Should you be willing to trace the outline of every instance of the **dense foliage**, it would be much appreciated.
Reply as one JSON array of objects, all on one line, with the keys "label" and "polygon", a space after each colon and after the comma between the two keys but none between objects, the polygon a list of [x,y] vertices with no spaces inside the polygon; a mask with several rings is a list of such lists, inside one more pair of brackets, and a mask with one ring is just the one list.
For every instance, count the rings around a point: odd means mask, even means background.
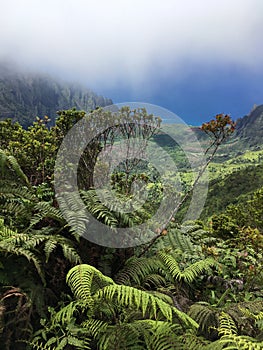
[{"label": "dense foliage", "polygon": [[[203,221],[181,223],[172,216],[164,229],[159,229],[153,242],[134,248],[117,249],[99,246],[84,239],[80,234],[83,227],[76,225],[74,213],[74,197],[71,198],[70,209],[66,221],[54,195],[53,176],[56,155],[63,138],[73,125],[84,117],[85,112],[73,110],[59,111],[57,121],[53,127],[49,127],[49,118],[38,119],[27,129],[9,120],[0,121],[0,162],[0,321],[1,327],[0,342],[2,350],[25,349],[49,350],[94,349],[106,350],[117,349],[147,349],[152,350],[179,349],[263,349],[263,252],[263,184],[255,186],[262,179],[260,170],[263,166],[257,164],[241,172],[234,172],[224,178],[224,183],[214,180],[213,193],[208,202],[208,215],[204,215]],[[112,177],[112,186],[121,198],[132,198],[132,185],[137,179],[145,181],[150,189],[150,200],[134,214],[121,213],[102,204],[92,186],[91,176],[98,155],[103,147],[111,147],[122,135],[128,139],[135,133],[147,141],[157,132],[160,121],[142,110],[134,111],[124,108],[122,112],[130,128],[111,128],[92,141],[80,160],[78,181],[81,189],[80,195],[92,215],[113,229],[118,226],[127,227],[143,222],[155,211],[162,196],[161,180],[142,162],[123,162]],[[234,125],[228,116],[218,115],[214,122],[204,124],[202,129],[212,137],[212,146],[208,160],[211,169],[211,158],[223,140],[233,131]],[[186,186],[180,204],[185,204],[192,191]],[[95,110],[90,116],[92,123],[96,124],[101,110]],[[236,202],[236,197],[242,193],[247,195]],[[219,203],[214,203],[212,199],[218,195]],[[144,127],[143,121],[149,125],[148,130]],[[140,174],[135,174],[135,168],[140,170]]]}]

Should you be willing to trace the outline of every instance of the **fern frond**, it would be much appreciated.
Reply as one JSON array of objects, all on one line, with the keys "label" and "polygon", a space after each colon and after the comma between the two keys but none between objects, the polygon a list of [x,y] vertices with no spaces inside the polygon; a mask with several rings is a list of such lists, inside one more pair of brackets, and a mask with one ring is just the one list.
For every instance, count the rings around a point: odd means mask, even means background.
[{"label": "fern frond", "polygon": [[186,326],[194,327],[198,327],[197,323],[192,319],[189,316],[168,304],[159,298],[148,293],[129,286],[119,285],[109,285],[100,290],[96,293],[94,297],[98,300],[106,300],[110,302],[116,301],[120,305],[124,307],[133,308],[135,307],[141,311],[144,318],[148,313],[151,318],[157,319],[157,317],[163,317],[167,320],[171,322],[174,315],[180,319]]},{"label": "fern frond", "polygon": [[29,188],[25,186],[18,186],[17,183],[11,180],[6,179],[4,180],[0,179],[0,198],[22,198],[26,199],[30,201],[35,201],[36,197],[33,191]]},{"label": "fern frond", "polygon": [[124,350],[128,349],[135,350],[144,350],[145,348],[143,342],[140,338],[140,332],[132,324],[123,323],[113,326],[108,326],[107,331],[101,334],[98,340],[98,348],[100,349],[115,350],[117,345],[119,350]]},{"label": "fern frond", "polygon": [[191,241],[189,237],[183,233],[180,229],[173,229],[169,231],[169,233],[168,237],[170,246],[174,249],[178,249],[185,253],[192,255],[196,253],[196,249],[197,249]]},{"label": "fern frond", "polygon": [[[180,332],[180,328],[177,324],[173,324],[169,322],[159,321],[151,322],[149,319],[144,321],[137,321],[137,324],[143,327],[143,333],[145,342],[147,349],[156,350],[171,350],[182,349],[183,344],[182,343],[179,336]],[[149,323],[152,326],[149,330]]]},{"label": "fern frond", "polygon": [[220,340],[214,341],[210,341],[200,336],[198,336],[194,333],[192,332],[190,333],[189,331],[184,334],[181,337],[183,344],[182,349],[193,350],[221,350],[223,349],[223,345],[218,341]]},{"label": "fern frond", "polygon": [[229,335],[223,336],[220,340],[220,341],[224,346],[223,350],[241,350],[239,349],[246,350],[262,350],[263,348],[263,342],[259,342],[255,339],[247,336],[239,336],[232,334],[233,335]]},{"label": "fern frond", "polygon": [[[121,284],[126,284],[124,285],[130,284],[134,281],[137,285],[141,285],[144,280],[145,283],[147,278],[149,283],[149,277],[157,272],[162,266],[158,260],[154,258],[147,258],[141,257],[143,258],[132,257],[126,261],[124,268],[116,275],[115,279],[116,283]],[[160,277],[162,280],[161,276]]]},{"label": "fern frond", "polygon": [[205,337],[209,338],[211,334],[216,333],[217,333],[217,329],[219,325],[219,321],[217,311],[212,308],[209,304],[203,302],[199,302],[192,305],[188,311],[188,315],[196,321],[199,325],[199,330]]},{"label": "fern frond", "polygon": [[12,240],[5,240],[0,242],[0,251],[14,255],[21,256],[25,257],[29,262],[33,262],[34,265],[43,283],[45,284],[45,280],[41,261],[37,256],[36,254],[31,251],[26,247],[20,246],[15,246],[12,244]]},{"label": "fern frond", "polygon": [[247,336],[241,336],[237,335],[237,327],[234,321],[230,315],[222,311],[219,317],[219,322],[218,333],[221,338],[216,343],[221,344],[223,349],[230,350],[237,350],[241,349],[248,350],[259,350],[263,349],[263,342],[259,342],[255,339]]},{"label": "fern frond", "polygon": [[65,224],[65,220],[60,210],[51,205],[49,202],[40,202],[36,204],[34,208],[37,212],[38,213],[34,215],[31,220],[30,225],[32,227],[38,223],[45,218],[51,218],[60,223],[61,224]]},{"label": "fern frond", "polygon": [[171,274],[172,277],[178,281],[183,280],[188,283],[189,283],[193,282],[196,278],[202,274],[202,273],[209,272],[212,266],[216,266],[216,261],[212,258],[207,258],[203,260],[198,261],[187,267],[182,271],[181,271],[178,263],[174,257],[170,254],[167,253],[163,251],[158,252],[159,257],[163,263],[167,268]]},{"label": "fern frond", "polygon": [[[262,317],[263,309],[263,301],[261,300],[256,300],[254,301],[246,302],[242,302],[231,304],[225,309],[225,313],[226,312],[231,316],[238,328],[239,329],[243,328],[244,335],[252,336],[253,332],[253,328],[255,328],[255,320],[259,326],[260,322],[260,317]],[[246,316],[248,317],[243,317]]]},{"label": "fern frond", "polygon": [[156,273],[152,273],[152,274],[146,276],[144,280],[143,281],[143,286],[144,286],[149,289],[152,288],[159,288],[164,286],[167,284],[167,280],[162,276],[161,275]]},{"label": "fern frond", "polygon": [[88,191],[82,191],[81,194],[88,211],[96,218],[101,221],[106,225],[110,227],[117,227],[118,225],[118,221],[116,217],[112,211],[102,203],[96,193],[96,191],[90,190]]},{"label": "fern frond", "polygon": [[20,186],[16,183],[11,181],[5,180],[4,181],[0,180],[0,214],[9,219],[11,218],[15,218],[15,221],[24,220],[30,220],[32,209],[35,203],[36,199],[35,194],[28,188],[24,186]]},{"label": "fern frond", "polygon": [[220,325],[218,331],[219,335],[222,336],[236,335],[237,333],[237,329],[236,325],[234,321],[230,315],[224,312],[222,312],[219,316],[219,321]]},{"label": "fern frond", "polygon": [[251,318],[254,319],[258,321],[263,320],[263,311],[259,311],[259,309],[257,313],[254,313],[252,312],[248,309],[240,306],[240,310],[247,318]]},{"label": "fern frond", "polygon": [[70,230],[73,234],[75,233],[80,236],[85,236],[87,228],[88,220],[85,209],[80,210],[79,206],[77,205],[78,201],[79,193],[70,192],[69,193],[65,193],[63,194],[63,198],[60,199],[59,203],[60,209],[63,214],[63,216],[67,222],[70,228]]},{"label": "fern frond", "polygon": [[87,331],[90,335],[96,339],[100,339],[99,338],[101,334],[106,332],[109,326],[107,323],[100,320],[94,319],[90,319],[84,322],[80,325],[84,328],[88,330]]},{"label": "fern frond", "polygon": [[93,304],[92,289],[97,290],[106,286],[114,283],[112,279],[104,275],[98,270],[94,267],[86,264],[82,264],[72,268],[68,273],[66,280],[68,284],[75,296],[79,299],[90,301],[91,307]]},{"label": "fern frond", "polygon": [[31,349],[40,350],[54,350],[54,349],[53,345],[52,348],[49,343],[44,344],[40,341],[36,341],[38,342],[30,342],[29,345],[33,348]]},{"label": "fern frond", "polygon": [[73,318],[75,313],[77,312],[79,308],[81,308],[85,309],[85,303],[82,302],[84,301],[78,300],[77,301],[73,301],[71,302],[67,305],[63,307],[56,313],[52,319],[52,325],[53,327],[57,326],[57,324],[67,325],[68,324],[72,321]]},{"label": "fern frond", "polygon": [[2,172],[2,173],[6,172],[7,169],[13,171],[20,180],[21,180],[29,186],[30,186],[30,183],[27,177],[22,170],[15,157],[11,155],[8,154],[7,151],[0,149],[0,169]]},{"label": "fern frond", "polygon": [[50,255],[56,248],[57,246],[57,241],[55,239],[51,238],[49,239],[45,242],[44,249],[45,254],[46,258],[46,262],[48,262]]},{"label": "fern frond", "polygon": [[59,237],[57,237],[57,241],[58,243],[61,247],[65,258],[70,262],[75,265],[81,263],[81,260],[79,255],[76,249],[72,246],[72,242],[68,239]]}]

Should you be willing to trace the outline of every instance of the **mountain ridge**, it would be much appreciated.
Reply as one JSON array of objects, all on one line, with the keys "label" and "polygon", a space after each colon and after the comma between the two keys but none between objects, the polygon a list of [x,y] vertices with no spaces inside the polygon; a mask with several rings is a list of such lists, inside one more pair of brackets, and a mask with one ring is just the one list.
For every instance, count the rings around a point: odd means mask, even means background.
[{"label": "mountain ridge", "polygon": [[251,112],[247,115],[237,120],[235,135],[235,136],[240,138],[244,142],[248,141],[249,142],[249,146],[258,146],[259,143],[262,144],[263,126],[263,104],[256,106],[254,106]]},{"label": "mountain ridge", "polygon": [[64,82],[58,79],[55,79],[48,75],[35,73],[25,73],[18,70],[9,65],[0,64],[0,120],[10,118],[21,123],[25,127],[29,126],[34,121],[36,116],[41,118],[48,115],[54,123],[57,110],[74,108],[89,111],[94,109],[99,106],[104,107],[113,103],[112,100],[99,95],[77,83],[70,83]]}]

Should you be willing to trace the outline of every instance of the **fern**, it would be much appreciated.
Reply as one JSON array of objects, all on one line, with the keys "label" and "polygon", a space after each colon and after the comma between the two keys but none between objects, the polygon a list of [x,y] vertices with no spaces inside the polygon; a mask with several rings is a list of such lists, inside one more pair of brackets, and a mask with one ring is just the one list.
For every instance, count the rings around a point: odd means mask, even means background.
[{"label": "fern", "polygon": [[263,307],[263,303],[260,299],[255,301],[247,302],[243,302],[232,304],[227,307],[225,311],[231,316],[240,331],[242,331],[242,334],[249,336],[255,336],[255,333],[258,333],[257,328],[260,324],[260,318],[262,317]]},{"label": "fern", "polygon": [[181,348],[181,349],[194,350],[222,350],[224,346],[223,345],[219,340],[215,341],[210,341],[200,336],[198,336],[194,333],[188,331],[180,337],[183,344]]},{"label": "fern", "polygon": [[87,212],[86,214],[85,208],[80,209],[78,203],[77,205],[79,198],[79,194],[77,193],[69,192],[65,192],[64,194],[63,192],[63,197],[61,197],[59,203],[60,209],[63,214],[63,216],[67,222],[70,228],[70,231],[79,235],[79,236],[83,236],[85,237],[87,229],[88,220],[87,217]]},{"label": "fern", "polygon": [[[48,328],[50,333],[55,332],[58,328],[60,333],[67,334],[63,336],[68,342],[69,336],[75,336],[80,340],[85,336],[96,341],[99,349],[103,350],[115,349],[115,344],[120,349],[127,349],[142,350],[146,348],[159,350],[166,349],[173,349],[173,347],[179,340],[178,336],[182,333],[183,329],[189,329],[196,330],[199,326],[193,319],[173,306],[170,297],[164,294],[156,292],[152,293],[140,290],[130,286],[120,285],[116,284],[112,279],[103,275],[99,270],[89,265],[84,264],[73,267],[68,273],[67,278],[67,282],[74,295],[74,299],[69,304],[65,305],[57,312],[52,314],[51,321],[51,326]],[[74,329],[78,329],[78,336],[74,333]],[[78,320],[82,320],[79,325]],[[62,343],[66,345],[66,340]],[[35,341],[40,340],[36,337]],[[68,326],[72,323],[72,327]]]},{"label": "fern", "polygon": [[237,335],[237,329],[235,324],[231,316],[223,312],[222,312],[220,316],[219,315],[220,326],[218,331],[221,336],[220,342],[225,346],[224,349],[229,350],[237,350],[241,349],[248,350],[262,350],[263,348],[263,342],[259,342],[255,339],[247,336],[241,336]]},{"label": "fern", "polygon": [[231,316],[224,312],[222,312],[219,317],[219,321],[220,325],[219,329],[218,334],[223,337],[225,336],[236,335],[237,333],[237,328],[235,323],[231,317]]},{"label": "fern", "polygon": [[20,256],[24,256],[28,261],[33,263],[38,273],[41,278],[43,283],[45,283],[45,279],[42,266],[42,260],[38,253],[37,248],[43,244],[44,244],[44,251],[46,254],[46,261],[48,261],[50,254],[54,251],[56,247],[61,246],[63,252],[66,259],[67,259],[73,264],[77,264],[81,262],[80,258],[77,252],[73,246],[73,244],[70,240],[58,235],[52,235],[44,234],[45,230],[41,230],[30,233],[19,233],[11,229],[3,224],[3,220],[0,220],[0,251],[5,254],[8,254]]},{"label": "fern", "polygon": [[192,255],[195,254],[197,248],[196,247],[191,241],[189,237],[184,234],[181,230],[177,229],[172,229],[169,233],[168,237],[170,246],[174,249],[178,249],[185,253]]},{"label": "fern", "polygon": [[87,329],[90,334],[96,339],[100,339],[99,338],[103,332],[104,334],[110,326],[105,322],[100,320],[94,319],[90,319],[85,321],[80,325],[84,328]]},{"label": "fern", "polygon": [[30,225],[32,227],[38,223],[45,218],[51,218],[60,223],[61,224],[65,225],[65,220],[60,210],[54,207],[48,202],[40,202],[35,205],[34,210],[38,211],[36,212],[38,213],[34,215],[31,220]]},{"label": "fern", "polygon": [[5,254],[8,254],[20,256],[24,256],[28,261],[32,261],[37,271],[43,282],[45,281],[43,272],[42,267],[41,261],[34,252],[30,249],[32,245],[39,243],[39,238],[35,238],[35,240],[31,238],[31,246],[28,242],[30,238],[26,235],[21,235],[7,227],[3,225],[3,221],[0,221],[0,251]]},{"label": "fern", "polygon": [[244,336],[230,335],[232,336],[226,336],[221,338],[221,342],[224,346],[224,350],[241,350],[239,349],[246,350],[262,350],[263,348],[263,342],[259,342],[255,340],[256,339],[250,337]]},{"label": "fern", "polygon": [[203,302],[199,302],[192,305],[189,310],[188,315],[192,318],[199,324],[199,328],[198,329],[199,333],[206,337],[208,339],[213,339],[218,337],[217,327],[219,326],[218,312],[212,308],[209,304]]},{"label": "fern", "polygon": [[[133,308],[134,306],[138,309],[142,311],[142,316],[145,317],[147,312],[150,316],[150,318],[154,318],[156,319],[159,312],[167,321],[172,321],[173,311],[171,307],[160,299],[155,297],[148,293],[137,289],[132,287],[121,285],[110,285],[112,286],[107,286],[100,290],[95,294],[95,298],[99,300],[106,300],[111,302],[115,300],[120,305],[124,307],[128,307]],[[187,320],[186,316],[184,320]]]},{"label": "fern", "polygon": [[155,275],[158,271],[160,269],[163,267],[159,260],[156,260],[156,258],[149,258],[141,257],[143,258],[132,257],[126,261],[124,268],[115,276],[116,283],[121,284],[130,285],[133,281],[138,285],[145,283],[149,283],[151,278],[155,280],[152,282],[155,283],[157,278],[161,283],[165,281],[159,274]]},{"label": "fern", "polygon": [[[138,325],[143,326],[143,333],[145,342],[147,349],[156,350],[171,350],[182,349],[183,344],[180,339],[180,329],[177,324],[172,324],[168,322],[160,321],[154,322],[148,321],[137,321]],[[147,323],[148,327],[144,327]],[[152,326],[149,328],[149,324]]]},{"label": "fern", "polygon": [[71,301],[70,303],[63,307],[56,313],[52,319],[52,327],[54,327],[58,324],[61,324],[62,326],[67,325],[74,319],[74,315],[78,312],[79,308],[81,308],[85,309],[85,303],[84,303],[81,301]]},{"label": "fern", "polygon": [[85,300],[90,298],[92,291],[96,291],[103,287],[107,286],[114,283],[112,279],[104,275],[98,270],[94,267],[86,264],[82,264],[72,268],[68,273],[66,278],[67,282],[75,296],[79,299]]},{"label": "fern", "polygon": [[257,310],[257,312],[256,313],[252,312],[248,309],[244,307],[240,306],[240,311],[248,318],[255,319],[257,321],[263,321],[263,311]]},{"label": "fern", "polygon": [[170,254],[168,254],[163,251],[159,251],[158,255],[163,263],[170,273],[173,278],[179,281],[183,280],[184,281],[188,283],[192,283],[198,276],[203,273],[211,271],[211,267],[216,266],[216,261],[212,258],[207,258],[203,260],[198,261],[187,267],[182,271],[181,270],[178,263],[174,257]]},{"label": "fern", "polygon": [[33,206],[35,205],[36,199],[35,195],[29,188],[20,186],[15,182],[10,181],[6,180],[0,180],[0,216],[5,216],[5,221],[12,225],[14,220],[17,227],[21,222],[25,222],[30,220],[32,213]]},{"label": "fern", "polygon": [[160,316],[171,322],[174,315],[187,326],[193,327],[197,327],[197,324],[189,317],[184,313],[180,311],[176,308],[168,304],[161,299],[148,293],[129,286],[111,284],[101,289],[96,293],[94,297],[99,300],[105,300],[111,302],[116,301],[120,306],[134,308],[141,310],[143,318],[148,312],[151,318],[156,318]]},{"label": "fern", "polygon": [[140,338],[140,332],[131,324],[123,323],[115,326],[109,326],[105,332],[101,334],[98,340],[98,348],[101,350],[114,350],[117,348],[120,350],[124,350],[128,349],[135,350],[141,350],[145,349],[143,341]]},{"label": "fern", "polygon": [[13,172],[19,180],[20,180],[27,185],[30,186],[29,180],[22,170],[15,157],[11,155],[9,155],[7,151],[0,149],[0,170],[2,174],[2,177],[6,176],[8,179],[8,174],[12,173]]},{"label": "fern", "polygon": [[[50,343],[43,344],[42,342],[38,341],[34,342],[29,342],[29,345],[33,348],[31,349],[40,350],[55,350],[53,346],[52,348],[50,345]],[[56,341],[56,338],[55,339]],[[53,339],[52,340],[53,342]],[[51,343],[52,345],[52,342]]]},{"label": "fern", "polygon": [[107,204],[107,206],[102,203],[97,194],[96,191],[91,190],[87,191],[81,191],[81,197],[86,205],[89,212],[97,219],[102,222],[106,225],[113,228],[120,227],[132,227],[135,223],[139,223],[139,217],[134,214],[127,212],[120,211],[119,207],[112,201],[110,193],[105,192],[103,193],[104,199]]}]

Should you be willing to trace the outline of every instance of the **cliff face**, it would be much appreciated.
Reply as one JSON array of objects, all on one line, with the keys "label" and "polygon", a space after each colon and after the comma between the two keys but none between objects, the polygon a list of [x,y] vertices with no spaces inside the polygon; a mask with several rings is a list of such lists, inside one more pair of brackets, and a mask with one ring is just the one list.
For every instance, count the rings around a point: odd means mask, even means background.
[{"label": "cliff face", "polygon": [[236,135],[240,140],[241,142],[246,143],[247,143],[247,146],[259,146],[263,144],[263,105],[259,105],[259,106],[254,107],[252,111],[246,116],[237,120],[236,131]]},{"label": "cliff face", "polygon": [[28,126],[34,121],[36,116],[42,117],[47,114],[53,121],[56,116],[56,111],[75,107],[82,110],[88,111],[94,109],[99,106],[103,107],[112,104],[111,100],[98,95],[91,91],[79,85],[60,82],[48,76],[43,75],[27,74],[15,71],[11,67],[0,65],[0,119],[11,118],[19,122],[24,126]]}]

